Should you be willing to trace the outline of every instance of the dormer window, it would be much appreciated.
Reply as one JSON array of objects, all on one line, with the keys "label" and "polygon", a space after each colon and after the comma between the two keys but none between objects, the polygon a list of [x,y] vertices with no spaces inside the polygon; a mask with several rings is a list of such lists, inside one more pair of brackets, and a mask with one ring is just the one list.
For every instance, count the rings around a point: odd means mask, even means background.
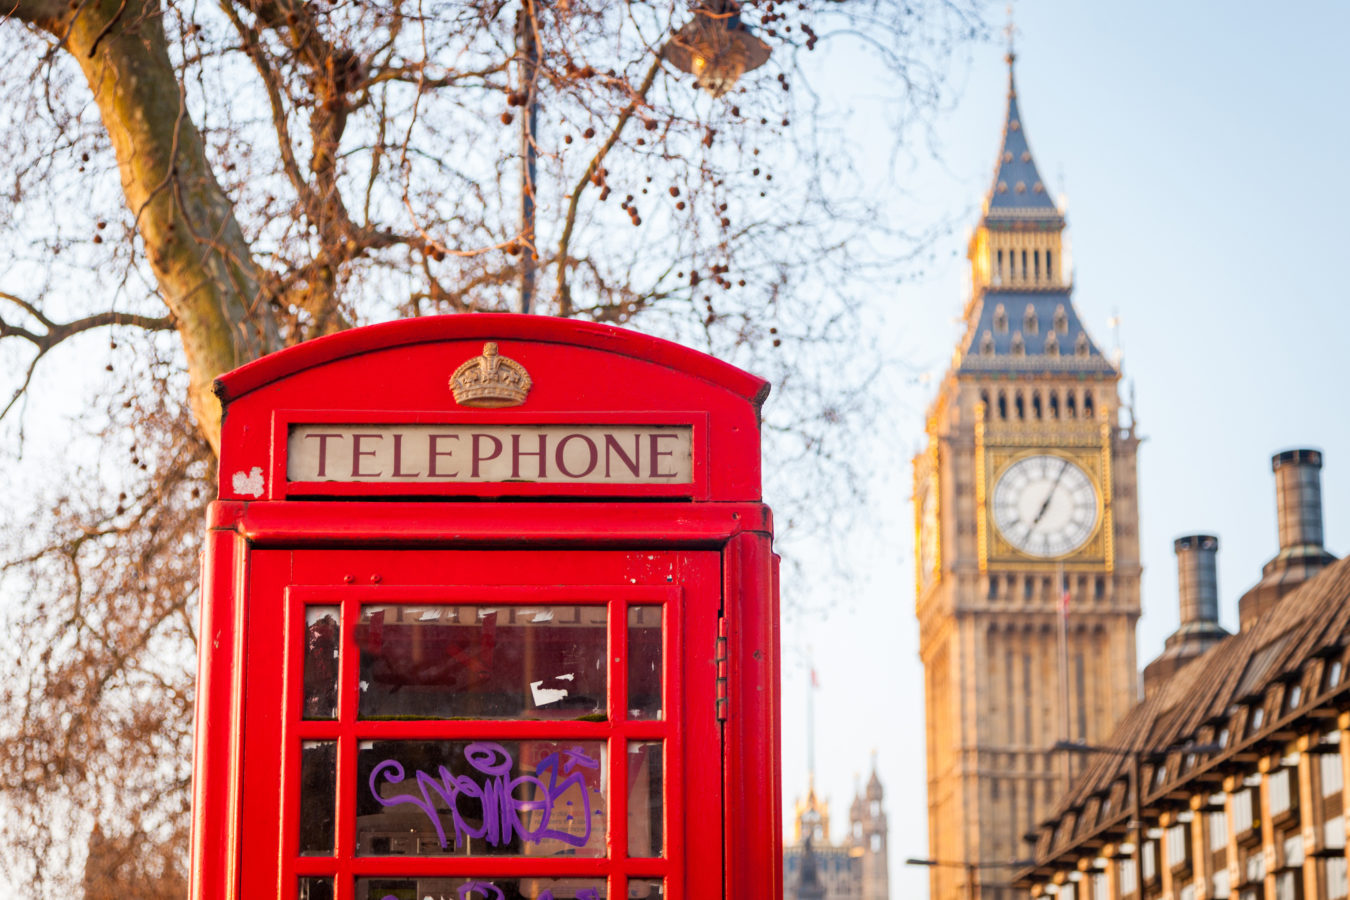
[{"label": "dormer window", "polygon": [[1024,340],[1021,332],[1019,331],[1014,333],[1012,337],[1011,350],[1012,354],[1019,356],[1024,355],[1025,351]]},{"label": "dormer window", "polygon": [[1053,319],[1053,327],[1055,331],[1062,332],[1067,332],[1068,327],[1067,314],[1064,304],[1058,304],[1054,312]]},{"label": "dormer window", "polygon": [[1003,155],[1003,160],[1006,162],[1011,162],[1013,159],[1013,155],[1011,151],[1006,151]]},{"label": "dormer window", "polygon": [[998,193],[1006,193],[1008,188],[1006,181],[1000,181],[997,186]]},{"label": "dormer window", "polygon": [[1038,334],[1038,321],[1034,304],[1028,303],[1025,310],[1024,317],[1024,331],[1030,335]]},{"label": "dormer window", "polygon": [[1026,185],[1024,181],[1018,181],[1015,186],[1015,191],[1020,194],[1026,192]]},{"label": "dormer window", "polygon": [[1045,189],[1043,183],[1039,181],[1036,181],[1033,187],[1034,192],[1038,193],[1044,193]]},{"label": "dormer window", "polygon": [[995,345],[993,336],[991,332],[986,330],[981,337],[980,350],[980,354],[984,356],[992,356],[995,352]]},{"label": "dormer window", "polygon": [[1028,162],[1032,159],[1029,151],[1024,151],[1021,155],[1021,162]]},{"label": "dormer window", "polygon": [[1007,333],[1008,329],[1008,319],[1006,310],[1003,304],[998,304],[995,309],[994,314],[994,329],[999,333]]},{"label": "dormer window", "polygon": [[[1057,333],[1051,330],[1046,336],[1044,352],[1048,356],[1059,356],[1059,347]],[[1052,408],[1057,417],[1058,406],[1057,402],[1052,404]]]},{"label": "dormer window", "polygon": [[1081,357],[1085,357],[1089,355],[1089,345],[1087,336],[1085,332],[1080,332],[1075,342],[1075,355]]}]

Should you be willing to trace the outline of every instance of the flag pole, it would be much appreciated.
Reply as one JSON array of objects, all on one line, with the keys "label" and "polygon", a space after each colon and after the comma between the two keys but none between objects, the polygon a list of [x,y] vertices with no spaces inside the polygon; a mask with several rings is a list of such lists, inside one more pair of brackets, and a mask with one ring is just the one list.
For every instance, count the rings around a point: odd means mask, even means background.
[{"label": "flag pole", "polygon": [[[1058,652],[1060,692],[1060,725],[1061,739],[1067,742],[1073,740],[1070,731],[1068,660],[1067,619],[1070,595],[1064,575],[1063,564],[1057,564],[1057,581],[1060,592],[1057,605],[1058,631]],[[1064,760],[1064,791],[1068,789],[1072,771],[1071,754],[1061,754]]]},{"label": "flag pole", "polygon": [[814,791],[815,763],[814,694],[819,682],[813,660],[810,668],[807,689],[807,748],[808,788]]}]

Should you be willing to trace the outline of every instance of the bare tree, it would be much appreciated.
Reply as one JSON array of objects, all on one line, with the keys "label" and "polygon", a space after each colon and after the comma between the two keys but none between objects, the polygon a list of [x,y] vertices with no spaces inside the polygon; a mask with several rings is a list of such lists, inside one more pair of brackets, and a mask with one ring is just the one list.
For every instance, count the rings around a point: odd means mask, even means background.
[{"label": "bare tree", "polygon": [[[984,31],[974,0],[833,3],[531,0],[219,0],[11,0],[0,33],[8,64],[0,74],[0,175],[0,361],[0,423],[11,448],[22,448],[24,415],[45,367],[107,356],[109,388],[93,400],[86,444],[102,451],[52,485],[12,494],[1,585],[8,597],[0,698],[0,796],[5,804],[3,866],[43,896],[75,889],[149,898],[182,893],[190,748],[198,533],[219,447],[219,408],[210,387],[215,376],[284,345],[397,316],[521,309],[641,327],[702,346],[773,377],[782,394],[767,425],[788,459],[829,457],[865,374],[840,361],[860,340],[847,283],[859,291],[892,277],[920,242],[887,228],[883,209],[861,193],[850,135],[831,129],[822,92],[864,51],[902,122],[936,108],[949,50]],[[706,93],[672,65],[698,21],[717,34],[751,25],[773,51],[768,65]]]}]

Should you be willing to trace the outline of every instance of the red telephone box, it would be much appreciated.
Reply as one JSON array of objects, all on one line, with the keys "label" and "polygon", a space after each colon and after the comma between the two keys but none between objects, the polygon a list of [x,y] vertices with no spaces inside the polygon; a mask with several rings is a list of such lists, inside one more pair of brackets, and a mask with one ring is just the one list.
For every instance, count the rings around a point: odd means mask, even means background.
[{"label": "red telephone box", "polygon": [[224,408],[219,498],[210,508],[201,622],[192,851],[192,900],[599,900],[607,898],[781,898],[777,595],[769,510],[761,502],[758,414],[767,383],[696,351],[620,329],[541,317],[463,314],[361,328],[287,349],[220,377],[217,386]]}]

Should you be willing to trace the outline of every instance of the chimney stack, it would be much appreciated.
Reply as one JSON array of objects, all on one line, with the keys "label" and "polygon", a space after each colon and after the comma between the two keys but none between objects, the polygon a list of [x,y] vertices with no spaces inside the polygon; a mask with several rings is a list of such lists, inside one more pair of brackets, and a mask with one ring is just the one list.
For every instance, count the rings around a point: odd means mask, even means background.
[{"label": "chimney stack", "polygon": [[1197,534],[1177,538],[1174,542],[1174,549],[1177,556],[1181,627],[1183,631],[1190,625],[1217,624],[1219,615],[1217,581],[1217,562],[1218,538],[1212,535]]},{"label": "chimney stack", "polygon": [[1181,536],[1174,541],[1174,549],[1177,557],[1180,616],[1180,627],[1166,639],[1164,651],[1146,666],[1143,673],[1145,697],[1152,696],[1175,672],[1229,635],[1218,623],[1217,556],[1219,544],[1217,536],[1206,534]]},{"label": "chimney stack", "polygon": [[1323,542],[1323,525],[1320,474],[1323,459],[1320,451],[1309,449],[1292,449],[1275,454],[1271,460],[1276,482],[1279,546],[1282,553],[1304,546],[1321,549]]},{"label": "chimney stack", "polygon": [[1324,547],[1320,470],[1323,463],[1322,453],[1316,449],[1301,448],[1282,451],[1271,457],[1276,482],[1279,551],[1263,568],[1263,578],[1239,600],[1240,627],[1244,630],[1288,593],[1319,572],[1336,559]]}]

